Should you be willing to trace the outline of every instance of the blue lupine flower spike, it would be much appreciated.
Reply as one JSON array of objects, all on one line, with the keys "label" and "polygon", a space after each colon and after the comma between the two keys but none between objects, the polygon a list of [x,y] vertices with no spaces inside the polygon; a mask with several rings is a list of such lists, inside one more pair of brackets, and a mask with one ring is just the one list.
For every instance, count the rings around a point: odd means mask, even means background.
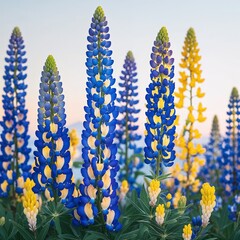
[{"label": "blue lupine flower spike", "polygon": [[117,127],[116,135],[118,142],[118,149],[120,156],[119,162],[121,167],[119,177],[119,179],[121,182],[125,180],[129,183],[130,189],[136,188],[136,178],[135,173],[143,166],[143,162],[139,156],[141,154],[142,148],[137,147],[137,142],[141,139],[140,135],[136,133],[138,127],[137,123],[138,119],[137,114],[141,111],[135,107],[139,101],[137,98],[138,94],[137,90],[138,88],[137,83],[138,79],[136,78],[137,74],[136,69],[137,71],[135,60],[132,52],[130,50],[127,54],[123,67],[122,76],[119,78],[122,80],[119,84],[120,89],[119,92],[119,97],[117,100],[119,104],[118,111],[119,109],[119,117],[117,121]]},{"label": "blue lupine flower spike", "polygon": [[116,157],[117,148],[113,141],[115,136],[116,120],[118,113],[114,103],[116,98],[116,90],[113,86],[116,80],[112,77],[113,70],[112,69],[113,60],[111,59],[112,51],[108,48],[111,46],[109,30],[104,12],[102,8],[98,7],[94,13],[89,31],[87,50],[86,54],[87,58],[86,62],[88,78],[86,92],[87,90],[87,105],[84,109],[86,113],[84,124],[84,129],[82,133],[82,146],[83,144],[82,155],[84,162],[81,170],[83,177],[83,183],[79,186],[81,194],[77,208],[77,212],[74,213],[73,223],[85,225],[93,224],[95,220],[105,225],[108,230],[118,230],[121,226],[118,221],[120,213],[118,207],[118,197],[116,193],[118,186],[115,178],[119,167]]},{"label": "blue lupine flower spike", "polygon": [[206,146],[206,151],[205,155],[206,163],[202,168],[200,172],[201,177],[203,178],[205,182],[209,182],[214,183],[216,188],[219,185],[221,172],[220,173],[221,166],[220,168],[221,158],[221,144],[222,144],[219,125],[218,117],[215,115],[213,119],[209,142]]},{"label": "blue lupine flower spike", "polygon": [[70,147],[70,139],[68,135],[68,130],[65,126],[66,120],[64,105],[65,105],[62,85],[54,58],[50,55],[47,59],[44,67],[42,73],[39,93],[38,124],[38,129],[36,133],[37,140],[34,142],[37,149],[34,153],[35,159],[35,165],[33,168],[33,172],[32,176],[35,183],[33,190],[35,193],[39,193],[43,192],[48,200],[57,202],[59,197],[63,203],[66,203],[72,194],[75,185],[72,182],[72,171],[69,166],[70,158],[69,145]]},{"label": "blue lupine flower spike", "polygon": [[10,189],[10,198],[15,198],[16,194],[20,194],[23,192],[24,182],[28,178],[31,167],[32,166],[28,165],[29,155],[31,150],[28,146],[28,142],[29,138],[28,131],[29,122],[27,120],[27,114],[28,110],[26,109],[25,100],[27,86],[25,82],[27,75],[25,72],[27,68],[26,64],[27,60],[25,57],[26,52],[22,35],[18,27],[15,27],[12,33],[8,47],[7,55],[9,56],[5,58],[6,62],[4,80],[5,82],[3,98],[2,102],[4,111],[3,119],[0,123],[2,128],[1,137],[1,150],[2,154],[0,157],[0,197],[7,197],[9,194]]},{"label": "blue lupine flower spike", "polygon": [[170,50],[170,44],[167,30],[164,26],[159,32],[155,41],[152,49],[150,65],[151,65],[151,72],[150,76],[152,80],[147,89],[146,99],[147,101],[146,107],[147,107],[146,113],[147,119],[145,126],[145,139],[146,147],[144,148],[145,156],[145,163],[150,164],[153,168],[157,177],[161,172],[161,165],[168,167],[172,166],[174,162],[175,156],[174,143],[175,127],[173,124],[176,117],[173,93],[175,88],[175,83],[173,82],[174,72],[174,68],[173,64],[174,60],[172,57],[172,50]]},{"label": "blue lupine flower spike", "polygon": [[223,183],[225,191],[228,196],[232,196],[235,192],[240,190],[240,170],[239,172],[240,166],[240,124],[239,126],[240,118],[240,100],[237,88],[233,88],[230,98],[229,105],[228,104],[229,111],[227,112],[228,118],[226,121],[227,125],[226,138],[224,139],[222,153],[222,175],[221,180]]}]

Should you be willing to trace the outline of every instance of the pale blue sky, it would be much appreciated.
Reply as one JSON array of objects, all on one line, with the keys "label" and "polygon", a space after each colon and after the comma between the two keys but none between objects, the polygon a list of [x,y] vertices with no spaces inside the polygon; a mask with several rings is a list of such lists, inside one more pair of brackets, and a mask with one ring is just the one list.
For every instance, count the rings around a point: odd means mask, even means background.
[{"label": "pale blue sky", "polygon": [[[145,103],[145,90],[149,80],[149,59],[153,42],[160,28],[165,25],[168,29],[174,53],[176,72],[176,83],[177,80],[182,47],[187,30],[190,26],[195,29],[201,51],[203,76],[206,80],[202,87],[206,92],[204,103],[208,106],[207,115],[208,119],[201,127],[203,134],[207,135],[210,129],[213,114],[218,114],[221,119],[221,131],[225,132],[225,122],[228,99],[233,86],[240,88],[240,1],[214,0],[174,0],[170,1],[152,0],[49,0],[12,0],[6,1],[0,0],[0,75],[3,75],[4,58],[10,35],[14,26],[19,26],[25,39],[28,61],[28,75],[27,82],[29,86],[27,100],[29,111],[28,117],[31,122],[30,127],[31,132],[35,131],[36,125],[38,90],[42,67],[48,54],[52,54],[55,58],[62,78],[66,102],[66,108],[68,125],[83,120],[84,116],[83,107],[86,102],[85,94],[86,72],[85,63],[86,39],[92,15],[95,9],[99,4],[103,7],[109,23],[112,45],[114,64],[114,77],[118,79],[127,50],[133,50],[138,69],[140,101],[139,106],[142,110]],[[144,111],[140,115],[140,131],[143,132],[145,116]],[[3,79],[0,83],[0,95],[2,95]],[[0,109],[0,118],[3,113]]]}]

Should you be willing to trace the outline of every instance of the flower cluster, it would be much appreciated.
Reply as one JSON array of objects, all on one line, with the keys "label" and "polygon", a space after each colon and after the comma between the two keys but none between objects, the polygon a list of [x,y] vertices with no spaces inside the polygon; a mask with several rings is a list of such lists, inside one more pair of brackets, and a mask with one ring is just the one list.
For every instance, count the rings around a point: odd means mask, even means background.
[{"label": "flower cluster", "polygon": [[184,240],[191,240],[192,235],[192,231],[191,224],[187,224],[189,225],[185,225],[183,229],[183,232],[182,236]]},{"label": "flower cluster", "polygon": [[158,195],[160,194],[161,190],[160,185],[160,181],[156,179],[155,179],[151,180],[151,181],[149,185],[148,190],[150,201],[149,203],[151,207],[155,206],[155,205],[157,201]]},{"label": "flower cluster", "polygon": [[37,140],[34,142],[37,149],[34,153],[35,157],[35,165],[33,168],[33,172],[32,177],[35,183],[33,190],[36,193],[44,192],[47,199],[57,201],[58,197],[65,203],[74,190],[74,186],[72,183],[72,171],[69,166],[70,158],[70,154],[69,150],[70,144],[70,140],[68,136],[68,130],[65,126],[66,120],[66,116],[64,106],[65,106],[62,85],[54,58],[50,54],[46,61],[42,73],[39,93],[40,93],[38,105],[39,105],[38,112],[38,129],[36,133]]},{"label": "flower cluster", "polygon": [[176,119],[173,93],[175,88],[175,84],[172,80],[174,76],[174,68],[173,64],[174,60],[172,57],[172,50],[170,50],[170,44],[167,30],[164,26],[159,32],[155,41],[152,49],[150,65],[151,65],[151,80],[152,80],[147,89],[146,99],[147,103],[146,105],[147,109],[146,113],[147,121],[145,124],[145,139],[146,147],[144,148],[145,156],[145,162],[152,165],[154,168],[157,177],[161,172],[161,166],[162,162],[166,167],[172,166],[175,158],[174,142],[175,128],[176,128],[173,124]]},{"label": "flower cluster", "polygon": [[76,156],[78,152],[77,150],[80,140],[76,129],[71,129],[73,130],[69,131],[70,142],[70,146],[69,150],[71,155],[71,167],[72,165],[72,159],[73,161]]},{"label": "flower cluster", "polygon": [[25,72],[27,59],[24,57],[26,53],[22,35],[18,27],[15,27],[10,38],[9,50],[7,52],[8,57],[4,58],[6,62],[4,79],[5,81],[3,100],[2,100],[4,111],[3,119],[0,123],[2,128],[1,137],[1,150],[2,154],[0,157],[0,197],[7,197],[11,188],[11,197],[14,198],[16,193],[18,194],[22,193],[24,182],[29,175],[29,172],[32,166],[28,165],[29,156],[31,149],[27,147],[29,138],[28,131],[29,122],[27,120],[27,112],[25,104],[26,90],[27,86],[25,82],[27,75]]},{"label": "flower cluster", "polygon": [[138,121],[138,117],[136,115],[141,111],[135,107],[140,102],[136,98],[138,95],[137,89],[138,89],[137,83],[138,79],[135,77],[137,76],[135,60],[133,54],[130,50],[127,54],[123,67],[122,76],[119,78],[123,81],[119,83],[120,90],[119,91],[119,98],[117,98],[119,105],[118,109],[119,113],[119,117],[117,121],[117,126],[116,137],[118,140],[118,151],[120,156],[119,160],[120,168],[119,181],[127,180],[130,186],[130,189],[138,187],[135,185],[137,178],[136,172],[144,165],[137,154],[141,154],[142,148],[137,147],[137,141],[141,139],[140,135],[136,133],[138,126],[136,123]]},{"label": "flower cluster", "polygon": [[120,201],[125,198],[125,197],[129,190],[129,185],[127,181],[128,180],[123,180],[121,184],[119,198]]},{"label": "flower cluster", "polygon": [[227,113],[228,117],[227,122],[227,129],[226,136],[223,141],[222,154],[222,162],[221,166],[222,170],[221,182],[223,183],[225,190],[226,194],[229,196],[235,192],[240,190],[240,123],[239,125],[240,119],[240,101],[238,92],[236,88],[233,88],[228,105],[229,109]]},{"label": "flower cluster", "polygon": [[200,216],[198,215],[197,217],[193,217],[192,220],[193,227],[192,232],[193,232],[192,235],[193,239],[198,235],[201,230],[202,224],[202,220]]},{"label": "flower cluster", "polygon": [[29,228],[31,231],[35,231],[36,230],[37,216],[39,208],[39,201],[38,203],[37,197],[32,190],[33,186],[35,185],[33,181],[28,178],[24,184],[24,194],[22,197],[22,201],[24,209],[24,213],[28,221],[29,227]]},{"label": "flower cluster", "polygon": [[199,175],[206,181],[211,182],[209,181],[216,183],[214,184],[218,184],[220,179],[220,173],[221,153],[221,137],[219,128],[219,124],[217,116],[215,115],[213,119],[209,142],[206,146],[206,151],[205,156],[206,162],[204,166],[202,168]]},{"label": "flower cluster", "polygon": [[164,204],[159,204],[156,209],[155,215],[156,217],[156,222],[160,225],[162,225],[164,221],[165,213],[165,209]]},{"label": "flower cluster", "polygon": [[201,191],[202,199],[200,202],[200,203],[202,210],[202,226],[205,227],[208,225],[210,217],[214,207],[215,207],[216,201],[215,192],[215,188],[214,186],[210,186],[209,183],[204,183],[202,186]]},{"label": "flower cluster", "polygon": [[[187,191],[191,188],[192,191],[197,192],[199,188],[200,184],[198,177],[198,172],[200,171],[200,167],[204,165],[205,160],[198,156],[202,154],[206,151],[205,150],[200,143],[196,143],[196,139],[200,139],[201,135],[199,131],[195,126],[195,122],[204,122],[206,118],[203,116],[203,112],[207,109],[199,101],[197,109],[193,104],[193,100],[197,101],[197,99],[203,98],[205,94],[204,94],[199,86],[204,80],[201,76],[201,72],[200,68],[201,66],[199,62],[201,58],[199,55],[199,49],[194,30],[190,28],[187,33],[185,40],[182,54],[183,58],[182,57],[180,67],[184,70],[180,72],[180,78],[179,80],[181,85],[175,95],[178,100],[176,104],[176,108],[184,108],[184,107],[188,109],[186,122],[182,131],[177,139],[176,144],[180,149],[180,152],[176,154],[179,159],[184,161],[182,172],[183,170],[184,174],[178,174],[178,180],[181,184],[180,187]],[[185,99],[189,99],[189,103],[185,103]]]},{"label": "flower cluster", "polygon": [[[87,87],[87,106],[84,108],[86,113],[84,124],[84,129],[82,133],[82,155],[84,162],[81,170],[83,178],[83,183],[81,183],[79,188],[81,193],[74,216],[73,222],[76,224],[80,223],[85,226],[91,224],[98,220],[106,224],[107,230],[118,230],[121,226],[118,220],[120,213],[118,206],[118,198],[117,194],[118,184],[115,178],[119,167],[118,162],[116,159],[117,148],[113,141],[115,136],[116,120],[118,113],[114,103],[116,96],[116,90],[113,86],[115,80],[112,76],[113,71],[112,68],[113,60],[111,59],[112,51],[108,48],[111,46],[109,30],[104,12],[102,8],[98,7],[94,14],[89,32],[87,50],[87,59],[86,63],[88,76]],[[99,216],[96,220],[97,215]]]},{"label": "flower cluster", "polygon": [[234,196],[233,203],[232,205],[228,205],[229,216],[229,220],[230,219],[235,222],[238,220],[238,214],[240,214],[240,194],[238,194]]}]

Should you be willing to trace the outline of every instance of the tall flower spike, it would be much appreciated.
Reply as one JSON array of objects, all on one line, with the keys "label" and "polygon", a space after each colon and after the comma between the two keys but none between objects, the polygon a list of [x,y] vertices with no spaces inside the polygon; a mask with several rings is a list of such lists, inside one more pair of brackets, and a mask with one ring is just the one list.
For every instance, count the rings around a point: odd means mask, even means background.
[{"label": "tall flower spike", "polygon": [[187,224],[189,225],[185,225],[183,229],[183,232],[182,236],[184,240],[191,240],[192,235],[192,231],[191,224]]},{"label": "tall flower spike", "polygon": [[173,93],[175,88],[175,84],[172,80],[174,76],[174,67],[173,65],[174,59],[170,57],[172,56],[172,50],[170,50],[170,44],[167,30],[164,26],[159,32],[155,41],[152,49],[150,65],[151,65],[151,72],[150,76],[152,80],[147,89],[146,99],[147,101],[147,112],[146,110],[147,121],[145,124],[145,139],[146,147],[144,148],[145,156],[145,162],[155,167],[156,176],[160,175],[161,164],[163,163],[167,167],[172,166],[175,158],[174,143],[175,127],[173,124],[176,117],[175,112],[174,100]]},{"label": "tall flower spike", "polygon": [[137,187],[136,182],[137,177],[136,173],[143,165],[143,163],[138,155],[141,154],[142,148],[137,147],[137,141],[141,139],[140,135],[136,133],[138,126],[136,123],[138,121],[138,117],[136,116],[141,110],[136,108],[137,103],[140,101],[136,99],[138,95],[137,89],[138,89],[137,83],[138,79],[135,77],[137,76],[135,60],[133,54],[130,50],[127,54],[123,67],[122,76],[119,78],[123,81],[119,83],[120,90],[119,91],[119,97],[117,100],[119,104],[118,111],[119,109],[119,117],[117,121],[117,127],[116,136],[118,140],[118,149],[120,156],[119,162],[121,167],[120,171],[119,180],[122,181],[127,180],[130,186],[130,190]]},{"label": "tall flower spike", "polygon": [[24,194],[22,198],[22,201],[24,209],[24,214],[25,214],[28,221],[29,227],[30,230],[34,232],[35,231],[36,231],[37,216],[39,207],[39,203],[37,199],[37,197],[32,190],[32,187],[35,185],[33,181],[28,178],[27,179],[24,185]]},{"label": "tall flower spike", "polygon": [[156,222],[160,225],[162,225],[164,221],[165,213],[165,209],[164,204],[159,204],[156,209],[155,215],[156,217],[155,216]]},{"label": "tall flower spike", "polygon": [[210,183],[204,183],[202,186],[201,192],[202,196],[202,201],[201,199],[200,203],[202,210],[202,226],[205,227],[208,225],[210,217],[214,207],[215,207],[216,203],[215,198],[216,200],[215,193],[215,188],[213,185],[212,187],[208,184]]},{"label": "tall flower spike", "polygon": [[70,144],[70,140],[68,136],[68,130],[65,126],[66,118],[64,106],[65,105],[62,85],[54,58],[50,55],[47,59],[43,68],[39,92],[40,94],[39,98],[38,119],[38,129],[36,133],[37,140],[34,142],[37,149],[34,153],[35,157],[35,166],[32,176],[35,183],[33,190],[36,193],[44,192],[47,199],[57,201],[59,196],[64,204],[67,201],[74,188],[71,180],[72,176],[72,171],[69,166],[70,158],[70,154],[69,150]]},{"label": "tall flower spike", "polygon": [[31,149],[27,147],[29,138],[28,131],[29,122],[27,120],[27,112],[25,104],[26,91],[27,87],[25,80],[27,76],[25,72],[27,68],[26,64],[27,60],[25,57],[26,52],[22,35],[18,27],[15,27],[10,38],[9,49],[7,52],[8,57],[4,58],[7,64],[5,67],[5,73],[4,77],[5,82],[3,98],[2,102],[4,111],[3,119],[0,123],[2,128],[1,137],[1,150],[2,154],[0,157],[0,197],[7,197],[11,188],[11,197],[15,198],[16,193],[20,194],[23,190],[23,184],[29,174],[31,167],[28,162]]},{"label": "tall flower spike", "polygon": [[154,179],[152,180],[151,181],[149,185],[148,190],[150,201],[149,203],[152,207],[156,205],[157,199],[161,191],[160,185],[160,181],[156,179]]},{"label": "tall flower spike", "polygon": [[[84,129],[82,133],[82,155],[84,162],[81,170],[83,177],[83,182],[79,187],[81,194],[77,208],[77,214],[75,214],[73,222],[85,225],[93,224],[97,220],[101,221],[101,224],[106,224],[107,230],[118,230],[120,226],[118,219],[120,215],[118,207],[118,197],[116,193],[118,186],[115,178],[119,167],[116,157],[117,148],[113,141],[115,136],[116,120],[118,113],[114,103],[116,98],[116,90],[113,86],[116,80],[112,77],[113,70],[112,68],[113,60],[111,59],[112,51],[108,48],[111,46],[109,29],[102,7],[98,7],[93,16],[88,38],[87,53],[86,51],[87,58],[86,62],[88,78],[86,92],[87,90],[87,106],[84,108],[86,113],[84,124]],[[96,218],[98,214],[99,218]]]},{"label": "tall flower spike", "polygon": [[[207,119],[202,115],[206,109],[199,100],[205,95],[200,88],[200,84],[204,82],[201,76],[202,72],[200,68],[201,66],[199,62],[200,60],[198,44],[194,29],[190,28],[187,33],[184,43],[180,66],[183,70],[179,72],[180,76],[179,81],[181,85],[175,95],[178,100],[176,104],[176,108],[183,108],[187,109],[187,117],[182,131],[179,135],[176,141],[176,145],[180,148],[180,152],[176,154],[179,159],[184,161],[182,170],[183,174],[178,174],[177,180],[181,183],[180,188],[186,191],[187,197],[191,189],[195,193],[199,190],[200,182],[198,178],[198,174],[201,166],[205,163],[204,159],[200,158],[205,151],[201,144],[197,144],[196,140],[200,138],[201,134],[196,127],[196,122],[201,123]],[[196,108],[193,103],[198,103]],[[188,98],[189,102],[184,101]]]},{"label": "tall flower spike", "polygon": [[218,117],[215,115],[213,119],[209,142],[206,146],[206,151],[205,155],[206,163],[203,167],[200,172],[201,177],[206,181],[211,182],[217,184],[219,184],[220,180],[221,172],[220,174],[221,148],[221,144],[222,144],[220,132],[219,125]]},{"label": "tall flower spike", "polygon": [[69,148],[71,155],[71,165],[72,167],[72,163],[74,159],[78,153],[78,148],[77,150],[80,140],[76,129],[71,129],[73,130],[69,131],[70,143],[70,150]]},{"label": "tall flower spike", "polygon": [[227,123],[227,127],[226,136],[223,142],[222,155],[222,173],[221,182],[222,180],[227,195],[233,195],[235,192],[240,190],[240,122],[240,100],[238,90],[234,87],[231,94],[228,106],[229,109],[227,113],[228,117],[226,121]]}]

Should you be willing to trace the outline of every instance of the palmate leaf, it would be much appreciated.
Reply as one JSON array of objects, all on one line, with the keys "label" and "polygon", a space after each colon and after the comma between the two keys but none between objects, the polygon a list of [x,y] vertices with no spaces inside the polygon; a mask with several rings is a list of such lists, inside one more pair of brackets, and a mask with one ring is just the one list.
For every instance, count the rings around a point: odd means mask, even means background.
[{"label": "palmate leaf", "polygon": [[24,239],[25,240],[35,240],[34,236],[35,235],[31,232],[25,227],[21,225],[14,221],[15,220],[10,219],[9,221],[11,221],[16,229],[18,230],[21,235]]},{"label": "palmate leaf", "polygon": [[168,178],[171,178],[171,175],[173,174],[169,173],[160,175],[156,177],[155,173],[151,171],[151,175],[146,175],[145,178],[154,179],[156,179],[160,181],[164,180]]},{"label": "palmate leaf", "polygon": [[69,234],[60,234],[62,235],[58,235],[58,239],[61,240],[70,240],[83,239],[81,238],[76,238],[76,236]]},{"label": "palmate leaf", "polygon": [[95,231],[89,231],[89,229],[83,239],[84,240],[94,240],[98,239],[99,240],[110,240],[108,236],[102,233]]},{"label": "palmate leaf", "polygon": [[136,239],[137,235],[138,235],[139,229],[137,229],[124,233],[120,233],[113,239],[118,240],[125,240]]},{"label": "palmate leaf", "polygon": [[76,168],[81,168],[81,167],[83,163],[84,162],[78,161],[74,161],[73,163],[73,167]]},{"label": "palmate leaf", "polygon": [[50,222],[47,222],[47,223],[43,225],[45,226],[37,231],[38,232],[37,237],[39,240],[45,240],[49,230],[50,226]]}]

